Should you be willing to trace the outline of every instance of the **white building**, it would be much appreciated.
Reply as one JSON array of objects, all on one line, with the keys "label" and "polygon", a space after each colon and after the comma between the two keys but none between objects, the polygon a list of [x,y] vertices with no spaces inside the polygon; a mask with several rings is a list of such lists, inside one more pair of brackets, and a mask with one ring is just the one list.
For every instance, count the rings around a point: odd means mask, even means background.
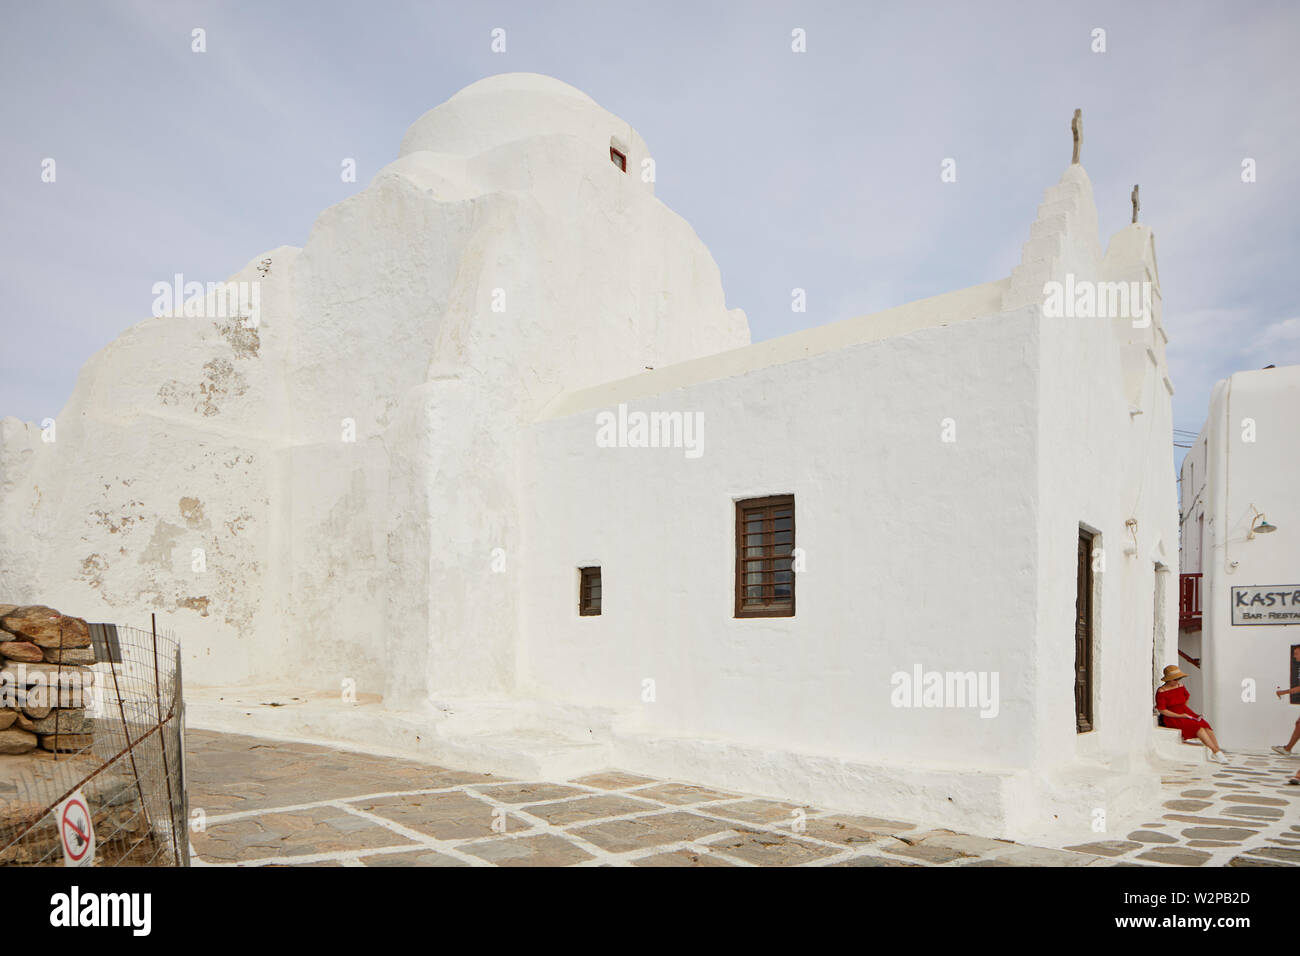
[{"label": "white building", "polygon": [[[130,330],[87,364],[49,442],[39,427],[5,419],[1,452],[0,596],[44,602],[92,619],[133,620],[155,609],[187,646],[187,685],[256,686],[302,691],[310,705],[224,711],[197,689],[194,720],[416,750],[447,764],[560,776],[609,766],[1020,838],[1044,831],[1091,833],[1099,810],[1116,817],[1156,792],[1151,764],[1153,672],[1173,660],[1176,530],[1168,372],[1152,231],[1135,223],[1100,248],[1091,182],[1076,163],[1047,191],[1012,274],[976,287],[752,345],[743,312],[727,309],[716,264],[689,226],[655,198],[650,149],[628,125],[564,83],[536,75],[502,75],[473,84],[411,126],[398,156],[364,191],[322,213],[303,249],[275,248],[233,278],[260,283],[260,319],[155,317]],[[1137,317],[1114,306],[1119,283],[1146,283],[1151,308]],[[661,447],[640,447],[638,413],[677,415],[653,420]],[[763,577],[737,555],[762,546]],[[751,522],[770,536],[739,542]],[[350,683],[364,701],[335,700]]]},{"label": "white building", "polygon": [[1300,458],[1295,439],[1300,420],[1300,365],[1236,373],[1214,386],[1206,422],[1181,466],[1181,517],[1180,663],[1189,676],[1190,704],[1210,721],[1226,750],[1263,750],[1274,744],[1286,744],[1298,713],[1289,698],[1278,699],[1273,691],[1300,685]]}]

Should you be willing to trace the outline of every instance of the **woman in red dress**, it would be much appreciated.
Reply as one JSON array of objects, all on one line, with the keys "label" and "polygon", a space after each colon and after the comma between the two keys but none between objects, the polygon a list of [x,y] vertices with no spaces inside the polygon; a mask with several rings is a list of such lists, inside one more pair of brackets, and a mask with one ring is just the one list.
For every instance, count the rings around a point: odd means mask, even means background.
[{"label": "woman in red dress", "polygon": [[1208,759],[1218,762],[1221,758],[1222,751],[1210,724],[1188,707],[1189,692],[1183,685],[1183,680],[1187,675],[1175,665],[1164,667],[1163,682],[1156,694],[1156,708],[1165,726],[1179,729],[1185,742],[1197,737],[1209,748]]}]

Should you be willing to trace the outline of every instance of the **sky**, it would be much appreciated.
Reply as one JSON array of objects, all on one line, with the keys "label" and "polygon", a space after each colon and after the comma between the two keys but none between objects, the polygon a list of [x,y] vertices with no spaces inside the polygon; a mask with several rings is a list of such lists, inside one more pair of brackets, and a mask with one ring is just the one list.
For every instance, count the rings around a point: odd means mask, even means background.
[{"label": "sky", "polygon": [[[482,2],[121,2],[0,2],[0,288],[3,292],[0,417],[56,418],[88,357],[151,313],[153,284],[179,273],[202,282],[222,280],[275,246],[303,246],[319,212],[357,191],[394,158],[406,127],[463,87],[494,72],[542,72],[576,86],[639,130],[656,158],[657,196],[691,223],[718,262],[729,307],[744,308],[756,341],[1004,277],[1016,264],[1043,195],[1070,163],[1072,111],[1084,110],[1083,164],[1093,182],[1103,244],[1129,221],[1131,187],[1141,183],[1141,219],[1155,231],[1177,428],[1199,431],[1214,382],[1236,370],[1300,363],[1297,89],[1300,5],[1292,2],[938,3]],[[342,159],[357,160],[357,182],[341,181]],[[794,288],[806,289],[807,311],[791,311]],[[945,159],[955,159],[956,182],[940,180]],[[194,29],[205,30],[206,52],[192,50]],[[795,29],[805,31],[806,52],[791,50]],[[1254,160],[1255,182],[1241,181],[1245,159]],[[505,31],[505,52],[491,49],[497,28]],[[55,182],[41,179],[47,158],[55,161]]]}]

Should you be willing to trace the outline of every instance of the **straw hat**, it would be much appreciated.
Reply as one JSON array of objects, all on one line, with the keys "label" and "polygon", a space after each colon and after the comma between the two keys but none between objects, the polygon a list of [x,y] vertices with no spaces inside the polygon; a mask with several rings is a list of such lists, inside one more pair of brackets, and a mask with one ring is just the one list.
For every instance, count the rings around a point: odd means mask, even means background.
[{"label": "straw hat", "polygon": [[1162,685],[1187,677],[1188,675],[1182,671],[1175,665],[1169,665],[1164,668]]}]

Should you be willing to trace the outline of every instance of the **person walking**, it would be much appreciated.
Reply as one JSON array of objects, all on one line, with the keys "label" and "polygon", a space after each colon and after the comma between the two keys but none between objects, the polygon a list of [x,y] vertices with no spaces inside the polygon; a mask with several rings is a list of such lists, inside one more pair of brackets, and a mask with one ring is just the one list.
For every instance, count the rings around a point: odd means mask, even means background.
[{"label": "person walking", "polygon": [[[1284,756],[1293,756],[1292,751],[1295,746],[1300,740],[1300,717],[1298,717],[1295,724],[1289,742],[1284,745],[1273,745],[1271,748],[1274,752]],[[1287,689],[1279,689],[1274,692],[1279,699],[1285,696],[1296,694],[1300,694],[1300,685]],[[1296,774],[1287,780],[1288,785],[1300,785],[1300,769]]]}]

